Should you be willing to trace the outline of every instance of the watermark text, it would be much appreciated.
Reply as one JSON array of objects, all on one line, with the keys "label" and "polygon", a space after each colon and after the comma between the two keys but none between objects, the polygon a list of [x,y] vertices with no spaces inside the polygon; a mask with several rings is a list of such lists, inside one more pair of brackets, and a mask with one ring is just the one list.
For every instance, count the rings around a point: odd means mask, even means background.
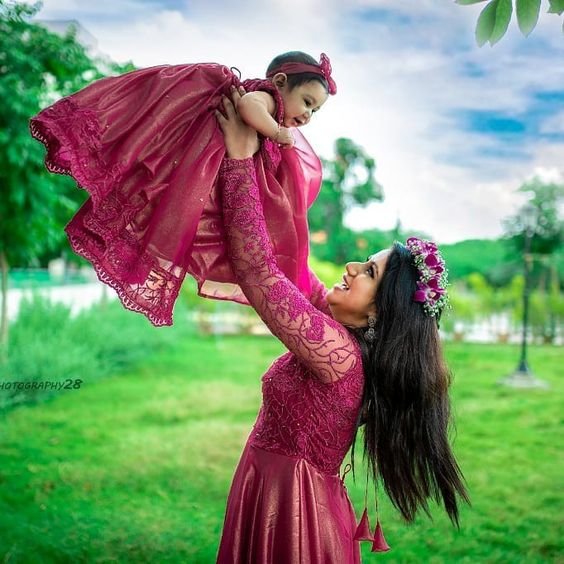
[{"label": "watermark text", "polygon": [[80,389],[80,388],[84,380],[68,378],[62,381],[0,381],[0,391],[41,390],[53,390],[60,391],[58,390]]}]

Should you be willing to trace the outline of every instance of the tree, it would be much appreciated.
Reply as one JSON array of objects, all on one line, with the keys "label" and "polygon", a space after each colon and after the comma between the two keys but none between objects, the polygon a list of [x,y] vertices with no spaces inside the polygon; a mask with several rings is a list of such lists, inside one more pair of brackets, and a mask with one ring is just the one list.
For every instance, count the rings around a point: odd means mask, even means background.
[{"label": "tree", "polygon": [[356,206],[365,206],[373,202],[384,200],[382,186],[374,178],[376,166],[374,159],[367,155],[362,148],[349,139],[340,138],[335,141],[335,151],[336,155],[334,160],[323,161],[324,169],[322,187],[317,200],[310,210],[308,216],[313,245],[319,242],[317,254],[319,259],[342,262],[350,255],[351,247],[362,247],[362,242],[358,243],[359,235],[344,226],[343,222],[346,211]]},{"label": "tree", "polygon": [[[40,144],[31,138],[28,128],[29,119],[54,100],[79,89],[92,80],[104,76],[100,68],[108,68],[108,63],[91,59],[83,47],[76,39],[75,29],[62,37],[29,20],[40,8],[39,4],[30,5],[0,0],[0,125],[0,258],[2,305],[0,321],[0,347],[5,358],[8,339],[7,301],[8,272],[11,265],[29,263],[48,250],[62,245],[65,239],[63,227],[84,197],[68,179],[48,174],[43,165],[44,151]],[[109,64],[110,69],[117,71],[132,67]]]},{"label": "tree", "polygon": [[[555,183],[545,183],[537,177],[520,186],[519,191],[531,195],[527,205],[532,205],[536,212],[536,219],[531,238],[531,259],[534,259],[532,272],[533,288],[537,287],[537,295],[531,302],[532,322],[538,326],[543,326],[542,332],[546,341],[551,341],[555,338],[557,321],[561,319],[562,299],[556,259],[561,252],[564,239],[564,222],[560,215],[560,210],[564,201],[564,185]],[[525,226],[523,220],[523,206],[515,215],[506,219],[504,223],[507,243],[513,248],[516,255],[521,256],[524,248]]]},{"label": "tree", "polygon": [[[523,35],[528,36],[535,27],[538,21],[541,5],[541,0],[489,0],[479,15],[476,28],[476,41],[480,47],[489,41],[491,47],[505,35],[514,12],[516,13],[518,25]],[[564,14],[564,0],[547,0],[548,6],[547,13],[560,15]],[[485,2],[488,0],[455,0],[458,5],[471,5]],[[563,22],[563,33],[564,31],[564,20]]]},{"label": "tree", "polygon": [[526,205],[532,205],[536,211],[536,224],[533,231],[531,246],[531,253],[538,255],[551,255],[561,248],[564,241],[564,222],[560,216],[560,210],[564,201],[564,185],[555,183],[545,183],[537,176],[522,185],[518,191],[530,195],[528,203],[518,210],[516,214],[504,220],[505,236],[516,251],[520,254],[524,247],[524,238],[525,226],[523,222],[523,210]]},{"label": "tree", "polygon": [[470,326],[475,322],[481,310],[477,295],[473,292],[469,291],[469,284],[459,280],[450,285],[448,289],[449,295],[450,308],[446,310],[441,318],[441,329],[448,334],[451,334],[455,340],[462,340],[467,329]]}]

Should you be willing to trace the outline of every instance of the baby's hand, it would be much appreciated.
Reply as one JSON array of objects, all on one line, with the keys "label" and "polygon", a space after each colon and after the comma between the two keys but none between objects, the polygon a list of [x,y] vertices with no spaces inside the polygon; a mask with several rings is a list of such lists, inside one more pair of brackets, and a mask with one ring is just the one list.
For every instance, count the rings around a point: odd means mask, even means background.
[{"label": "baby's hand", "polygon": [[281,126],[279,131],[273,140],[286,148],[294,147],[295,142],[294,138],[289,128],[283,127]]}]

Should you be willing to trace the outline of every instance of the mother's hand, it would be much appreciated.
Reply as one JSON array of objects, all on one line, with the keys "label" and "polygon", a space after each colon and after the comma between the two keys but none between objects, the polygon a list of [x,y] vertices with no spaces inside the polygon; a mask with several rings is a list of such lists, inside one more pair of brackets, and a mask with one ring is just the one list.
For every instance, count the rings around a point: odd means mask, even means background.
[{"label": "mother's hand", "polygon": [[259,144],[257,132],[243,122],[236,110],[237,105],[244,90],[239,91],[233,88],[232,93],[232,101],[225,96],[222,99],[225,115],[216,109],[216,116],[223,133],[226,148],[227,156],[233,159],[244,159],[252,156],[259,148]]}]

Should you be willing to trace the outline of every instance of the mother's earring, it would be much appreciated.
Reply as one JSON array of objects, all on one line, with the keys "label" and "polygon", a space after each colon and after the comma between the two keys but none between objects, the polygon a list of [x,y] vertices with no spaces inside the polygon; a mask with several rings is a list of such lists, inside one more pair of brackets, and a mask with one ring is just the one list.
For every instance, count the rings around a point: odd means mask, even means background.
[{"label": "mother's earring", "polygon": [[375,328],[376,319],[375,317],[369,316],[368,321],[369,328],[365,333],[365,338],[368,342],[372,343],[375,339],[375,331],[374,326]]}]

